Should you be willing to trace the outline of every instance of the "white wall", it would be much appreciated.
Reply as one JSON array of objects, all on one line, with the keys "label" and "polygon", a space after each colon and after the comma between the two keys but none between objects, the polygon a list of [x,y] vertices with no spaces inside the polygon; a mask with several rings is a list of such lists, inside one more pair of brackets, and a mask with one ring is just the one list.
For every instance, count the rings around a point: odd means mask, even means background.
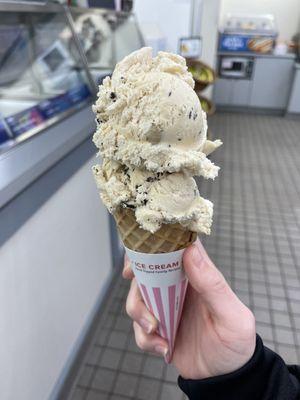
[{"label": "white wall", "polygon": [[[161,32],[166,38],[166,50],[177,53],[178,51],[178,41],[180,37],[194,35],[203,37],[203,43],[202,54],[201,59],[208,64],[215,68],[218,32],[218,26],[220,6],[220,0],[154,0],[150,1],[144,0],[135,0],[135,10],[139,24],[146,35],[152,30],[157,32]],[[211,99],[212,88],[208,88],[204,94]],[[194,14],[192,19],[191,10]]]},{"label": "white wall", "polygon": [[0,374],[1,400],[44,400],[48,399],[85,326],[104,286],[111,272],[111,260],[108,218],[106,211],[100,202],[90,168],[92,162],[88,162],[74,175],[0,248]]},{"label": "white wall", "polygon": [[173,52],[178,52],[178,38],[189,35],[190,23],[190,8],[191,0],[135,0],[134,5],[134,11],[136,15],[142,31],[145,24],[148,32],[150,24],[156,24],[158,28],[166,38],[166,48],[165,50]]},{"label": "white wall", "polygon": [[282,40],[290,40],[293,34],[295,34],[299,29],[300,7],[300,0],[226,0],[222,0],[221,11],[221,22],[227,13],[235,13],[258,14],[274,14],[276,19],[279,32],[279,38]]}]

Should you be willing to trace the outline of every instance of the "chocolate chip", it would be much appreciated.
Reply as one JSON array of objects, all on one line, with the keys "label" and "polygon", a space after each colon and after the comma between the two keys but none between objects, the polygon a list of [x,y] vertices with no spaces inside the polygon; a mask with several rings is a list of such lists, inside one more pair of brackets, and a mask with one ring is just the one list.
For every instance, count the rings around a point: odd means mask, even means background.
[{"label": "chocolate chip", "polygon": [[180,141],[183,139],[181,138],[176,139],[179,141]]},{"label": "chocolate chip", "polygon": [[189,119],[191,119],[192,113],[192,111],[190,111],[189,114],[188,118],[189,116]]},{"label": "chocolate chip", "polygon": [[168,146],[169,147],[171,147],[170,143]]},{"label": "chocolate chip", "polygon": [[123,206],[126,208],[135,209],[135,206],[130,204],[124,203],[123,202]]},{"label": "chocolate chip", "polygon": [[110,98],[113,99],[117,98],[116,97],[116,94],[113,92],[110,93]]},{"label": "chocolate chip", "polygon": [[172,93],[171,90],[168,95],[170,97]]},{"label": "chocolate chip", "polygon": [[142,203],[144,205],[146,205],[148,203],[148,199],[144,199]]},{"label": "chocolate chip", "polygon": [[153,177],[149,177],[145,180],[148,182],[153,182],[154,180],[154,178]]},{"label": "chocolate chip", "polygon": [[196,112],[193,116],[193,120],[195,120],[196,119],[198,114]]}]

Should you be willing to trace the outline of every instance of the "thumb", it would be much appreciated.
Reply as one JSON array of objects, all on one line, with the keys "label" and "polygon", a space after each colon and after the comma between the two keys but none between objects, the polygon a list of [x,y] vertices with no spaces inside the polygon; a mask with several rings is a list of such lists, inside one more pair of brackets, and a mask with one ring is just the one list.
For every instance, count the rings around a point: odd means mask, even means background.
[{"label": "thumb", "polygon": [[236,319],[238,314],[242,311],[240,309],[245,307],[233,292],[223,276],[210,259],[201,243],[199,239],[185,251],[183,259],[184,267],[186,274],[190,283],[194,289],[199,295],[209,310],[216,318],[229,320]]}]

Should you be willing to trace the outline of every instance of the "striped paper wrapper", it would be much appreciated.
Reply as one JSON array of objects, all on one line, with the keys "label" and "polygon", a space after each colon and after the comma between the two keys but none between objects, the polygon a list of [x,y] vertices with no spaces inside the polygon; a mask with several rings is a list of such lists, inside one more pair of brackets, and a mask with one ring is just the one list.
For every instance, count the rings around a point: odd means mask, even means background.
[{"label": "striped paper wrapper", "polygon": [[128,257],[137,282],[144,301],[147,307],[159,322],[159,334],[168,341],[169,348],[170,360],[173,351],[177,332],[181,316],[188,282],[183,269],[182,260],[184,249],[168,253],[152,254],[141,253],[125,248]]}]

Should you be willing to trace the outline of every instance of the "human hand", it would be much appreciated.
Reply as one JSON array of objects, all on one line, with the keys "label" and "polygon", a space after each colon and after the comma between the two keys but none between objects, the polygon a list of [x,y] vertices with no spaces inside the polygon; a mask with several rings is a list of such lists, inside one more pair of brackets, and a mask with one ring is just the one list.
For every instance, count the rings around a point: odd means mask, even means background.
[{"label": "human hand", "polygon": [[[238,298],[231,289],[223,276],[210,259],[199,240],[185,251],[183,259],[184,268],[189,281],[182,317],[178,330],[171,362],[175,365],[181,376],[186,379],[200,379],[225,374],[238,369],[248,362],[254,353],[256,341],[255,320],[252,313]],[[127,300],[126,307],[127,312],[132,319],[137,344],[142,350],[154,352],[166,356],[168,353],[168,343],[156,332],[158,324],[155,318],[147,309],[142,299],[136,280],[133,279]],[[134,276],[126,259],[123,274],[124,278],[130,279]]]}]

